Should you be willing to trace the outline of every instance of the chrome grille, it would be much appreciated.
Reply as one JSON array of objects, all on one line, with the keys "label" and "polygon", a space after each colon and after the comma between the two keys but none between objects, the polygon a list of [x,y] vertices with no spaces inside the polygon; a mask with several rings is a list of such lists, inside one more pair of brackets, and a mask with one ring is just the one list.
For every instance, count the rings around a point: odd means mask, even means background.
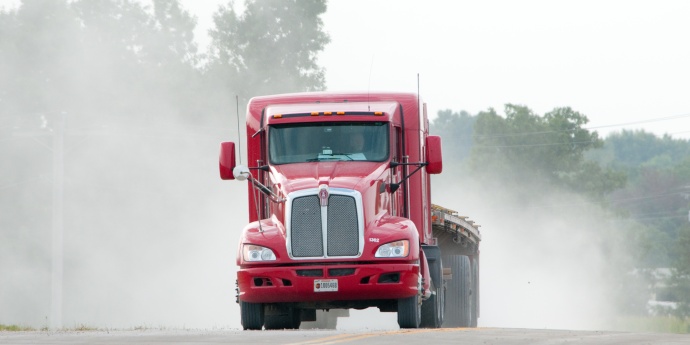
[{"label": "chrome grille", "polygon": [[357,209],[354,197],[339,195],[330,195],[328,204],[327,223],[328,228],[327,233],[327,250],[328,256],[354,256],[359,254],[359,238],[357,214]]},{"label": "chrome grille", "polygon": [[302,197],[296,198],[292,204],[291,231],[292,232],[291,239],[292,255],[296,257],[314,257],[323,256],[323,241],[321,211],[319,200],[316,195]]}]

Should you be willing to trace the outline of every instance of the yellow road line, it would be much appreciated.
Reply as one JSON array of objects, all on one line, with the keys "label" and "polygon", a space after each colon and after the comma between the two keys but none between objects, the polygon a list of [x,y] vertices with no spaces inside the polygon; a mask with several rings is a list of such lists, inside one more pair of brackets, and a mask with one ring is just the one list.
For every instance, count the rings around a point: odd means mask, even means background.
[{"label": "yellow road line", "polygon": [[356,333],[343,334],[321,338],[316,339],[304,342],[288,344],[291,345],[304,345],[315,344],[324,345],[335,344],[354,341],[373,337],[393,335],[404,334],[411,334],[433,332],[445,332],[466,331],[472,328],[437,328],[435,329],[410,329],[391,331],[386,331],[367,333],[360,334]]}]

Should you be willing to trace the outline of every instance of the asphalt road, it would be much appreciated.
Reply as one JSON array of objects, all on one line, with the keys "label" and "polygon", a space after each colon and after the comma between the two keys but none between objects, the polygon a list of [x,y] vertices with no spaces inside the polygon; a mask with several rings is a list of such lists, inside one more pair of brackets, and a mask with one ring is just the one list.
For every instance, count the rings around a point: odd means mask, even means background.
[{"label": "asphalt road", "polygon": [[618,344],[622,345],[637,344],[690,344],[690,335],[612,332],[608,331],[580,331],[484,328],[473,329],[461,328],[446,328],[444,329],[431,329],[380,331],[365,330],[357,331],[296,330],[290,331],[195,330],[145,330],[123,331],[66,331],[0,332],[0,344],[254,344],[281,344],[304,345],[331,344],[508,344],[522,345],[579,344]]}]

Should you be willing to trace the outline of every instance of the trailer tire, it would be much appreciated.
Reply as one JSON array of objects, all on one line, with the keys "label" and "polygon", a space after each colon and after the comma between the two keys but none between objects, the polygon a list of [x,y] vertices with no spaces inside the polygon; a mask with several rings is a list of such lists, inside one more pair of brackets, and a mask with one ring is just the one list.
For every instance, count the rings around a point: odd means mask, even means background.
[{"label": "trailer tire", "polygon": [[471,302],[472,302],[470,323],[469,327],[475,328],[478,326],[479,306],[479,270],[478,255],[473,257],[473,260],[471,260],[472,266],[472,289]]},{"label": "trailer tire", "polygon": [[442,262],[440,256],[437,260],[431,261],[429,266],[432,279],[431,283],[431,289],[434,293],[431,297],[423,302],[421,313],[421,322],[420,326],[426,328],[440,328],[443,322],[445,310],[445,289],[442,278]]},{"label": "trailer tire", "polygon": [[452,271],[452,277],[448,284],[446,298],[447,307],[443,327],[470,327],[472,314],[472,271],[469,257],[462,255],[451,255],[445,259]]},{"label": "trailer tire", "polygon": [[419,294],[414,295],[414,296],[407,298],[398,299],[398,324],[401,329],[412,328],[419,328],[421,321],[421,299]]},{"label": "trailer tire", "polygon": [[264,322],[264,305],[260,303],[252,303],[248,302],[240,301],[241,317],[241,323],[244,330],[261,330],[263,326]]}]

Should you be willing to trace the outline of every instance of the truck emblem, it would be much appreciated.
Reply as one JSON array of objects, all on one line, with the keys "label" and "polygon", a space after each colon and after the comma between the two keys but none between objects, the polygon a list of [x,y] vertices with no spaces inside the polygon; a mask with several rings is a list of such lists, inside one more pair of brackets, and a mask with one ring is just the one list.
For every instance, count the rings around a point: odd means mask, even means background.
[{"label": "truck emblem", "polygon": [[328,188],[326,185],[322,185],[319,190],[320,204],[323,208],[324,207],[328,206],[328,201],[329,195]]}]

